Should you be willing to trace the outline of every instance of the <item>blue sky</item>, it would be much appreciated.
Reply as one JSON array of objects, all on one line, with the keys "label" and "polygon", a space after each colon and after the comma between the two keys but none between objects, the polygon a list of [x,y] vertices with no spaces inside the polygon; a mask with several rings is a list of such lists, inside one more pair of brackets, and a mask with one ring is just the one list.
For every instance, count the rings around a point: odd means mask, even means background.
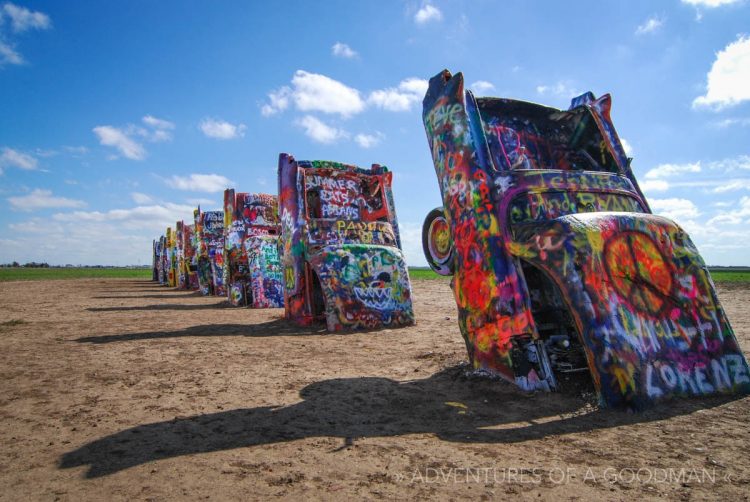
[{"label": "blue sky", "polygon": [[585,91],[613,94],[613,120],[634,159],[633,166],[655,212],[673,217],[688,230],[710,265],[750,265],[750,97],[750,0],[581,1],[468,1],[105,2],[0,2],[0,262],[46,261],[52,264],[149,264],[151,241],[178,219],[190,220],[193,207],[220,208],[223,188],[275,193],[277,154],[288,151],[300,159],[328,159],[361,165],[386,164],[395,172],[394,190],[408,264],[424,265],[419,234],[423,217],[441,201],[421,119],[421,102],[428,79],[444,68],[463,73],[478,95],[504,96],[566,108],[571,98]]}]

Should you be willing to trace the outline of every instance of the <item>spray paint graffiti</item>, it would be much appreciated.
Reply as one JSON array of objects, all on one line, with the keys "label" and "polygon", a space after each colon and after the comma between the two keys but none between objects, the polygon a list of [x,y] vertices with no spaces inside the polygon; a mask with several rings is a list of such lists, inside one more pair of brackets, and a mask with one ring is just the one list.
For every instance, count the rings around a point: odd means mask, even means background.
[{"label": "spray paint graffiti", "polygon": [[158,241],[157,248],[157,279],[160,285],[168,285],[169,280],[168,275],[169,270],[168,245],[168,240],[166,235],[161,235]]},{"label": "spray paint graffiti", "polygon": [[183,250],[184,242],[183,238],[184,230],[184,223],[181,221],[177,221],[175,229],[175,247],[176,255],[175,253],[176,267],[176,287],[179,289],[187,289],[187,278],[184,272],[184,248]]},{"label": "spray paint graffiti", "polygon": [[373,165],[371,170],[334,162],[318,161],[297,161],[290,155],[281,153],[279,161],[279,184],[282,236],[282,256],[286,317],[304,325],[325,319],[329,332],[350,329],[366,329],[413,324],[410,281],[403,257],[391,187],[392,175],[385,166]]},{"label": "spray paint graffiti", "polygon": [[152,240],[152,281],[156,282],[160,282],[161,260],[162,247],[163,243],[161,236],[158,240]]},{"label": "spray paint graffiti", "polygon": [[198,244],[195,232],[195,225],[185,225],[183,235],[184,242],[183,246],[184,254],[184,261],[183,263],[187,289],[194,290],[199,290],[199,284],[197,270],[197,246]]},{"label": "spray paint graffiti", "polygon": [[[445,71],[431,79],[423,105],[423,118],[445,209],[431,212],[424,228],[425,253],[434,270],[452,277],[452,285],[459,312],[459,323],[473,366],[494,372],[526,389],[556,389],[562,372],[589,371],[603,405],[642,408],[669,397],[750,391],[750,373],[706,268],[690,238],[675,222],[651,214],[611,121],[609,94],[596,99],[590,92],[575,99],[567,111],[524,102],[495,98],[476,98],[464,88],[463,76]],[[442,246],[445,228],[450,229],[451,250]]]},{"label": "spray paint graffiti", "polygon": [[226,189],[224,196],[224,242],[225,282],[230,303],[236,306],[245,305],[257,308],[283,307],[282,278],[278,250],[280,235],[278,211],[278,200],[276,196],[264,194],[235,193],[234,189]]},{"label": "spray paint graffiti", "polygon": [[284,302],[282,269],[279,254],[279,234],[275,235],[251,235],[245,239],[244,246],[250,272],[250,281],[249,288],[252,292],[253,306],[261,308],[283,307]]},{"label": "spray paint graffiti", "polygon": [[164,256],[164,264],[163,266],[166,271],[165,276],[165,285],[172,287],[176,287],[177,283],[177,257],[176,238],[175,231],[169,226],[166,231],[166,240]]},{"label": "spray paint graffiti", "polygon": [[227,292],[223,280],[224,273],[223,269],[224,239],[224,216],[222,211],[213,211],[201,212],[200,207],[194,211],[194,217],[196,232],[197,265],[198,279],[202,294],[207,295],[226,296]]},{"label": "spray paint graffiti", "polygon": [[185,225],[183,221],[176,222],[176,247],[177,289],[194,290],[199,289],[197,270],[196,242],[194,239],[194,225]]}]

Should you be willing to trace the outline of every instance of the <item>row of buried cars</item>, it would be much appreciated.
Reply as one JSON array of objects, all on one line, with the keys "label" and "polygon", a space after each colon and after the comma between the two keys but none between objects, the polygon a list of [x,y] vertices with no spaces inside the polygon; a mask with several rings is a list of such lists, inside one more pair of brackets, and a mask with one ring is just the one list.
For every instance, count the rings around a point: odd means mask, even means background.
[{"label": "row of buried cars", "polygon": [[[501,377],[526,390],[558,390],[575,373],[589,376],[602,405],[638,409],[671,397],[750,392],[750,371],[717,295],[706,266],[688,235],[673,221],[652,214],[611,121],[611,96],[586,93],[573,99],[567,111],[505,98],[476,97],[464,87],[463,75],[443,71],[431,79],[423,103],[423,119],[443,204],[426,215],[422,234],[424,254],[433,271],[449,277],[458,310],[458,323],[473,367]],[[201,289],[205,294],[226,295],[233,304],[260,307],[285,307],[286,318],[304,325],[324,320],[330,331],[414,324],[410,282],[402,251],[391,187],[392,175],[384,166],[374,165],[369,169],[328,161],[298,161],[284,153],[279,157],[279,196],[225,192],[224,212],[196,212],[193,225],[179,223],[154,245],[155,279],[172,286]]]},{"label": "row of buried cars", "polygon": [[206,295],[226,296],[231,305],[258,308],[284,307],[287,318],[305,326],[323,320],[329,331],[409,325],[414,323],[409,276],[402,252],[391,185],[393,175],[385,166],[375,165],[367,169],[330,161],[298,161],[284,153],[279,158],[279,195],[243,193],[225,189],[223,211],[194,211],[193,223],[178,222],[154,243],[154,280],[177,288],[199,290]]}]

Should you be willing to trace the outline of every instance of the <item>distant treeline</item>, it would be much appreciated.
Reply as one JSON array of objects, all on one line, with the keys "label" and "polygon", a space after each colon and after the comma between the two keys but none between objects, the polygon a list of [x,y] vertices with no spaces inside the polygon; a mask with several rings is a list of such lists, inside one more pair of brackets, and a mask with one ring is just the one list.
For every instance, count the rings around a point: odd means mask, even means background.
[{"label": "distant treeline", "polygon": [[30,262],[22,265],[15,261],[7,264],[0,264],[0,267],[5,268],[15,268],[19,267],[30,268],[50,268],[49,264],[45,262],[44,263]]}]

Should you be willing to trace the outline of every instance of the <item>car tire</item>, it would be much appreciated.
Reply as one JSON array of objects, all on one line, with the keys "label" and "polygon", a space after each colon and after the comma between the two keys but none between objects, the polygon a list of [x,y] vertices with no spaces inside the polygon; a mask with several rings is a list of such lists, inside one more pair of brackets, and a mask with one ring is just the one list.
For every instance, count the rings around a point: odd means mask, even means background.
[{"label": "car tire", "polygon": [[423,251],[427,261],[431,269],[440,275],[447,276],[453,275],[454,271],[454,262],[455,252],[453,242],[450,233],[450,227],[444,213],[443,208],[434,208],[427,216],[423,224],[422,233],[422,239]]}]

